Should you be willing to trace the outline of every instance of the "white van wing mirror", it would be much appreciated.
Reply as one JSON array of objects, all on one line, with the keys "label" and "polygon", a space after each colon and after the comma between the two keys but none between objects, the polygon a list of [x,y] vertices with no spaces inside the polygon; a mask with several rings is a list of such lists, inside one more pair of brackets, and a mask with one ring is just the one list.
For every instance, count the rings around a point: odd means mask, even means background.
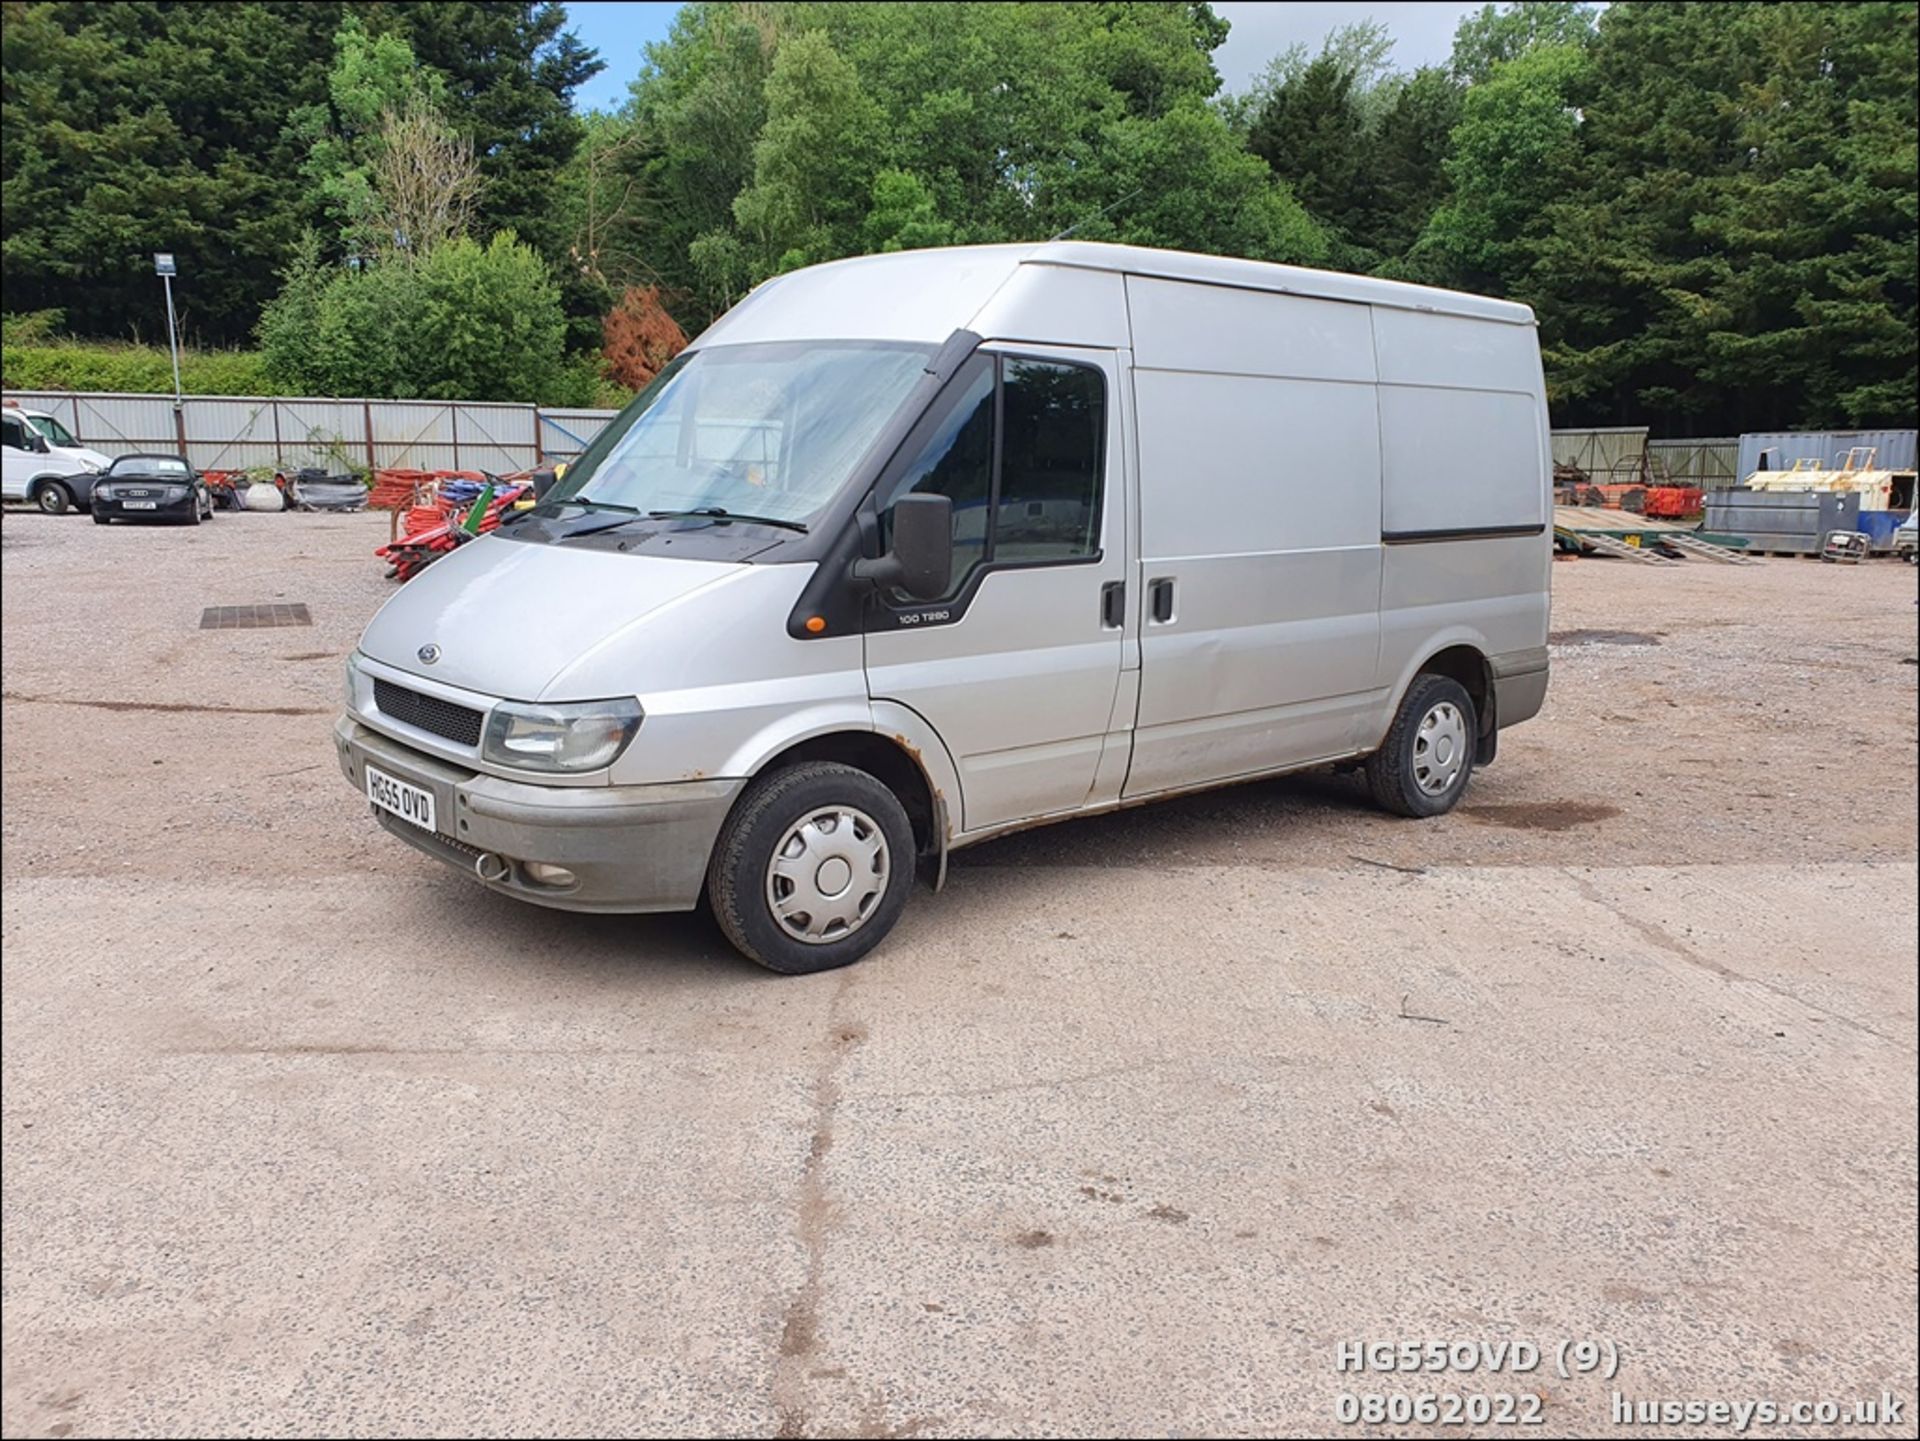
[{"label": "white van wing mirror", "polygon": [[952,570],[952,502],[948,496],[933,494],[908,494],[892,504],[892,544],[888,553],[880,558],[855,560],[853,576],[900,590],[917,600],[933,600],[946,593]]}]

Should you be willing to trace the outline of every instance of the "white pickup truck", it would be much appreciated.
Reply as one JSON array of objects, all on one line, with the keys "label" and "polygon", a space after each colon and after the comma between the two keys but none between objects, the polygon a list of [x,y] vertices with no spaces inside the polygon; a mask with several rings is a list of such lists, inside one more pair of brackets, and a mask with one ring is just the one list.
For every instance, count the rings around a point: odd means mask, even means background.
[{"label": "white pickup truck", "polygon": [[0,411],[0,459],[5,463],[0,478],[0,495],[10,501],[28,501],[46,513],[58,515],[75,508],[88,508],[94,478],[111,464],[111,457],[79,444],[56,417],[9,401]]}]

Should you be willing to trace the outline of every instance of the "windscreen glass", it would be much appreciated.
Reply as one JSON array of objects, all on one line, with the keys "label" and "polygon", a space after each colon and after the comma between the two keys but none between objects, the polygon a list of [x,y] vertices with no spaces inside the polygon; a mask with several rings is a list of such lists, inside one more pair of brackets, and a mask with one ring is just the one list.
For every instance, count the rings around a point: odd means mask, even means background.
[{"label": "windscreen glass", "polygon": [[859,342],[722,346],[677,359],[638,397],[548,495],[548,504],[570,501],[651,514],[710,511],[806,523],[829,502],[923,373],[932,353],[929,349]]}]

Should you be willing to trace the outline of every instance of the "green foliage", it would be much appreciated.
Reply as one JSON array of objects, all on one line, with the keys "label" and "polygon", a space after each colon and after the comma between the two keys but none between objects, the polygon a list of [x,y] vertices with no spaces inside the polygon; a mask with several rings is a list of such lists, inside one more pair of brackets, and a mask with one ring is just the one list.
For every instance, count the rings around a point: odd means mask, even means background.
[{"label": "green foliage", "polygon": [[300,148],[284,134],[289,108],[320,99],[339,6],[326,3],[161,4],[23,3],[9,0],[0,32],[4,101],[0,108],[0,210],[5,219],[0,277],[10,308],[63,308],[72,331],[86,335],[165,335],[166,319],[151,252],[171,250],[178,258],[177,302],[187,334],[221,342],[246,337],[301,226],[298,201],[285,182],[297,170]]},{"label": "green foliage", "polygon": [[484,246],[462,237],[416,260],[393,259],[358,270],[321,268],[314,245],[307,243],[260,324],[261,353],[282,393],[405,398],[472,399],[567,404],[586,403],[595,388],[591,357],[569,362],[564,351],[565,321],[558,288],[541,257],[506,231]]},{"label": "green foliage", "polygon": [[394,34],[372,35],[358,16],[348,15],[334,37],[334,59],[327,78],[327,101],[298,108],[291,117],[289,131],[307,151],[299,169],[307,188],[309,210],[326,217],[339,230],[342,248],[370,253],[393,242],[377,225],[378,200],[370,170],[383,118],[421,101],[437,102],[446,93],[443,77],[419,67],[407,40]]},{"label": "green foliage", "polygon": [[[29,342],[9,334],[0,350],[0,371],[9,390],[65,390],[172,395],[173,387],[171,360],[165,347],[130,344],[71,341]],[[197,395],[272,395],[289,393],[271,378],[263,356],[254,351],[187,349],[181,355],[182,393]]]},{"label": "green foliage", "polygon": [[1043,238],[1075,224],[1077,235],[1298,259],[1326,256],[1325,240],[1288,191],[1247,154],[1206,102],[1219,87],[1211,56],[1226,28],[1207,4],[1122,3],[973,3],[688,5],[633,89],[630,170],[650,273],[690,298],[680,317],[692,332],[760,279],[787,268],[863,251]]},{"label": "green foliage", "polygon": [[1570,98],[1587,62],[1585,52],[1573,46],[1542,46],[1496,67],[1490,79],[1467,90],[1460,120],[1451,135],[1452,156],[1444,165],[1452,188],[1450,198],[1433,215],[1411,258],[1412,264],[1463,288],[1507,295],[1514,292],[1529,263],[1532,239],[1542,231],[1544,206],[1567,186],[1580,164],[1580,119]]},{"label": "green foliage", "polygon": [[56,342],[64,330],[65,320],[64,310],[54,309],[0,315],[0,334],[8,344],[44,345]]},{"label": "green foliage", "polygon": [[1456,30],[1450,65],[1456,78],[1471,84],[1489,79],[1496,67],[1540,46],[1588,46],[1594,38],[1598,6],[1573,0],[1525,0],[1521,3],[1499,6],[1489,4],[1462,20]]},{"label": "green foliage", "polygon": [[[211,389],[592,400],[601,318],[627,289],[652,287],[690,334],[773,272],[851,253],[1074,236],[1332,265],[1514,296],[1536,307],[1558,419],[1709,433],[1807,423],[1912,424],[1916,386],[1915,8],[1897,3],[1490,4],[1460,23],[1449,65],[1396,75],[1386,28],[1366,21],[1278,55],[1246,94],[1221,99],[1213,60],[1227,26],[1208,3],[702,0],[683,6],[617,116],[575,117],[572,92],[599,67],[550,0],[246,0],[218,5],[1,0],[0,193],[8,382],[169,390],[164,351],[53,342],[57,332],[155,339],[166,325],[150,252],[174,251],[185,335],[230,344],[258,331],[259,356],[190,352],[188,388],[217,366],[267,368],[274,380],[228,373]],[[411,259],[375,255],[373,230],[393,228],[375,164],[402,151],[388,115],[428,116],[408,174],[420,233],[473,234]],[[423,176],[452,175],[467,144],[485,182],[471,213]],[[375,261],[356,274],[340,264],[354,244]]]},{"label": "green foliage", "polygon": [[1916,410],[1916,189],[1915,10],[1910,4],[1616,5],[1603,14],[1591,62],[1570,97],[1580,108],[1580,161],[1514,251],[1532,262],[1515,289],[1539,308],[1551,375],[1572,416],[1599,418],[1630,415],[1701,434],[1808,424],[1913,424]]}]

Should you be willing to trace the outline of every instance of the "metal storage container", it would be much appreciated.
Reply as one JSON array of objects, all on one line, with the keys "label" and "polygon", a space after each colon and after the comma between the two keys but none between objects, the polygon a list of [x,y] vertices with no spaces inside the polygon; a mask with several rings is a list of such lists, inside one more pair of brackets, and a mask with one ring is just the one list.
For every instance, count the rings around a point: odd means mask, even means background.
[{"label": "metal storage container", "polygon": [[1825,534],[1833,530],[1859,530],[1860,496],[1856,493],[1821,491],[1759,491],[1742,488],[1712,490],[1706,495],[1703,532],[1746,538],[1751,551],[1818,554]]}]

